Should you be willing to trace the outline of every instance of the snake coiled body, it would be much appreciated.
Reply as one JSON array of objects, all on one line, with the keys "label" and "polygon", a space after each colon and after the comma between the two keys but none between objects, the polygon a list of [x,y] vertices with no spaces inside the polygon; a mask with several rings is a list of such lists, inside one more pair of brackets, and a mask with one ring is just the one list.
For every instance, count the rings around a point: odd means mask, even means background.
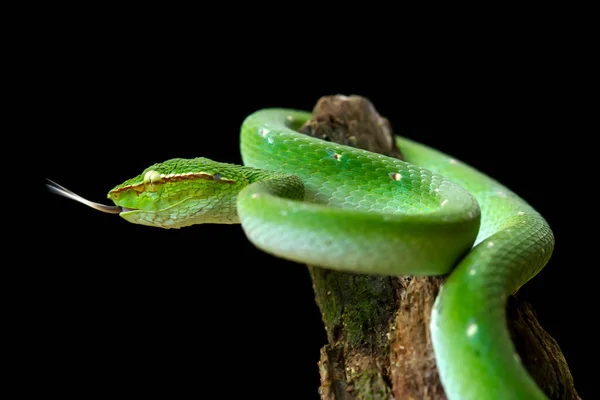
[{"label": "snake coiled body", "polygon": [[[357,272],[392,274],[430,275],[450,273],[436,301],[430,326],[436,361],[444,388],[450,399],[542,399],[546,398],[522,365],[509,335],[505,310],[507,299],[546,265],[553,251],[554,239],[551,229],[543,217],[520,197],[495,180],[443,153],[405,138],[397,137],[397,143],[407,162],[307,137],[292,130],[310,118],[310,114],[288,110],[258,111],[245,120],[241,135],[241,151],[245,165],[296,175],[306,186],[306,203],[277,198],[261,199],[250,186],[240,196],[240,213],[242,224],[251,241],[268,252],[297,261]],[[294,212],[298,212],[298,223],[289,221]]]},{"label": "snake coiled body", "polygon": [[240,142],[243,166],[221,163],[203,158],[170,160],[150,166],[139,175],[115,187],[107,195],[117,206],[105,206],[90,202],[55,184],[49,186],[53,191],[107,212],[118,213],[129,222],[165,228],[174,228],[205,223],[240,223],[249,240],[262,250],[278,257],[342,271],[391,275],[448,275],[434,304],[430,328],[435,356],[442,383],[449,399],[543,399],[547,398],[522,365],[509,336],[505,310],[507,299],[546,265],[553,251],[554,237],[545,219],[520,197],[498,182],[473,168],[438,151],[403,137],[395,139],[406,161],[306,136],[296,130],[312,117],[309,112],[286,109],[264,109],[249,115],[242,124]]}]

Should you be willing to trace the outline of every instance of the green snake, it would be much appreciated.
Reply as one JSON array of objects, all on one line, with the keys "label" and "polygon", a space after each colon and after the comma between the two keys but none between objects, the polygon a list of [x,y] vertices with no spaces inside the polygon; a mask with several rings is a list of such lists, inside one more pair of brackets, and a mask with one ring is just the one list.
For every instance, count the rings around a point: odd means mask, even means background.
[{"label": "green snake", "polygon": [[104,206],[84,199],[54,183],[48,186],[53,191],[107,212],[119,213],[128,222],[164,228],[175,228],[204,223],[240,224],[248,239],[258,248],[277,257],[348,272],[393,275],[448,275],[435,302],[430,327],[436,362],[444,389],[449,399],[547,399],[524,367],[510,338],[506,320],[506,304],[508,297],[539,272],[548,262],[554,247],[554,237],[545,219],[520,197],[495,180],[448,155],[404,137],[395,137],[405,161],[303,135],[297,130],[312,117],[310,112],[287,109],[264,109],[249,115],[242,124],[240,146],[244,166],[217,162],[205,158],[173,159],[150,166],[139,175],[113,188],[107,195],[117,206]]}]

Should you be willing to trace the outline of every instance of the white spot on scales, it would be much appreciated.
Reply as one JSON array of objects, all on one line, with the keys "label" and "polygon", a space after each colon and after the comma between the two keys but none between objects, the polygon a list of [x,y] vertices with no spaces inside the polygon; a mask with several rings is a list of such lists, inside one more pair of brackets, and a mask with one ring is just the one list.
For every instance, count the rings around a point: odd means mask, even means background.
[{"label": "white spot on scales", "polygon": [[477,332],[478,331],[478,327],[476,323],[470,323],[466,331],[467,337],[473,337]]},{"label": "white spot on scales", "polygon": [[389,176],[390,176],[392,180],[396,181],[400,181],[402,179],[402,175],[401,174],[396,172],[397,173],[390,173]]}]

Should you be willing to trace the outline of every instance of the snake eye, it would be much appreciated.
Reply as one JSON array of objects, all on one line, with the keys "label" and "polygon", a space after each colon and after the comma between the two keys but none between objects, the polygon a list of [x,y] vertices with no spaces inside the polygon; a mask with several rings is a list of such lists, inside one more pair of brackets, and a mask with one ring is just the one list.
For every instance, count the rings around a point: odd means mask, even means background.
[{"label": "snake eye", "polygon": [[149,171],[144,175],[144,179],[143,182],[146,189],[150,192],[154,192],[158,191],[162,183],[162,178],[160,173],[156,171]]}]

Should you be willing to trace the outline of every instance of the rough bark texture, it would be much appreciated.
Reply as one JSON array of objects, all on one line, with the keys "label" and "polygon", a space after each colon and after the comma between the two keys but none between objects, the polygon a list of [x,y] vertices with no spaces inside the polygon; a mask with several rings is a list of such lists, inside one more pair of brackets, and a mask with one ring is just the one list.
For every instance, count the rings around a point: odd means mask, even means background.
[{"label": "rough bark texture", "polygon": [[[443,278],[437,277],[422,278],[373,276],[344,273],[309,266],[317,303],[320,308],[329,343],[322,348],[319,366],[321,377],[320,395],[323,400],[401,399],[406,400],[434,400],[446,398],[438,376],[428,327],[433,304]],[[375,152],[402,159],[401,149],[396,148],[391,125],[387,119],[379,115],[370,101],[362,96],[323,96],[313,109],[313,118],[302,127],[301,132],[318,138]],[[553,399],[578,399],[566,361],[557,344],[539,325],[530,306],[513,295],[508,304],[509,325],[513,339],[526,367],[543,390]]]}]

